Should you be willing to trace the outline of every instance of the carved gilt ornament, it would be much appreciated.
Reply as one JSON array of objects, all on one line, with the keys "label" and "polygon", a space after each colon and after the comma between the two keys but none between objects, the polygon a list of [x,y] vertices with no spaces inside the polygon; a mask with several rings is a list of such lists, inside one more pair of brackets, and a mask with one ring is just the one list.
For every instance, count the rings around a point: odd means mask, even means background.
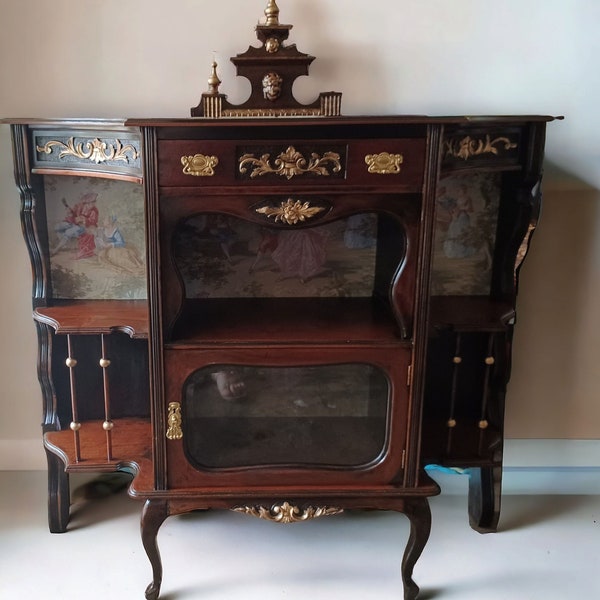
[{"label": "carved gilt ornament", "polygon": [[274,168],[270,162],[270,154],[263,154],[260,158],[256,158],[254,154],[244,154],[239,159],[239,173],[246,173],[249,165],[255,167],[249,176],[253,178],[269,174],[274,174],[285,177],[289,180],[295,176],[309,173],[314,175],[325,176],[331,175],[328,169],[329,165],[333,173],[341,171],[340,155],[334,152],[325,152],[322,157],[316,153],[312,153],[309,161],[291,145],[285,152],[280,153],[274,162]]},{"label": "carved gilt ornament", "polygon": [[486,154],[499,155],[499,147],[506,151],[517,148],[517,143],[512,142],[508,137],[498,137],[492,140],[488,133],[484,138],[476,138],[469,136],[460,139],[454,138],[446,141],[446,156],[467,160],[475,156]]},{"label": "carved gilt ornament", "polygon": [[123,145],[120,140],[116,139],[114,145],[96,138],[90,141],[75,144],[75,140],[72,136],[66,143],[58,140],[53,140],[48,142],[43,146],[35,146],[38,152],[47,154],[51,154],[55,146],[61,149],[58,157],[72,156],[84,160],[89,160],[97,164],[109,161],[116,161],[129,162],[128,152],[131,153],[131,159],[135,160],[139,157],[139,153],[133,145],[129,144]]},{"label": "carved gilt ornament", "polygon": [[308,201],[303,203],[299,200],[294,200],[290,197],[278,207],[263,207],[256,209],[256,212],[263,214],[269,218],[274,217],[275,222],[282,222],[289,225],[295,225],[312,217],[325,210],[325,208],[320,206],[311,206]]},{"label": "carved gilt ornament", "polygon": [[201,177],[212,176],[215,174],[214,167],[219,163],[219,159],[215,156],[209,156],[201,154],[196,154],[192,156],[181,156],[181,162],[183,166],[183,174],[188,175]]},{"label": "carved gilt ornament", "polygon": [[332,507],[313,507],[311,506],[304,508],[292,505],[286,501],[280,504],[275,504],[269,508],[269,507],[259,505],[255,506],[244,506],[233,508],[234,511],[246,514],[255,517],[271,521],[276,523],[287,524],[306,521],[320,517],[334,515],[343,512],[343,509]]}]

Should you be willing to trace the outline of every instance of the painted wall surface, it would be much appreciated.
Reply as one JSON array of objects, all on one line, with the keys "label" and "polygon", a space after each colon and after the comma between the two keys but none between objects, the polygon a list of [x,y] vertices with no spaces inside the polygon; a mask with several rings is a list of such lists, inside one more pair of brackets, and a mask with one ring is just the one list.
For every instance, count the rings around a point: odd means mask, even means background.
[{"label": "painted wall surface", "polygon": [[[513,373],[507,403],[507,434],[519,438],[600,438],[600,310],[600,120],[598,116],[600,39],[597,34],[600,6],[597,0],[504,0],[500,3],[480,0],[382,0],[372,3],[331,0],[279,0],[281,22],[294,24],[289,41],[316,57],[309,77],[296,82],[296,97],[307,103],[321,91],[343,91],[343,114],[565,114],[566,120],[548,125],[544,214],[522,274]],[[254,25],[263,16],[266,0],[173,0],[105,0],[101,2],[62,0],[0,0],[0,117],[184,117],[205,89],[214,52],[219,64],[222,89],[233,103],[243,102],[249,90],[246,81],[237,79],[228,58],[255,44]],[[30,269],[19,226],[19,196],[13,182],[8,126],[0,127],[0,377],[0,451],[39,437],[41,414],[40,393],[35,375],[36,341],[30,314]]]}]

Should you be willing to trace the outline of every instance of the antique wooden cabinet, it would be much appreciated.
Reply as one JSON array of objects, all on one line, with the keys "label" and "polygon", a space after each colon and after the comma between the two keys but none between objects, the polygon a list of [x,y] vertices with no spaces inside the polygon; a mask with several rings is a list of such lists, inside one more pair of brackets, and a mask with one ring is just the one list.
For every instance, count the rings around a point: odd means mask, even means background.
[{"label": "antique wooden cabinet", "polygon": [[[283,44],[290,27],[279,24],[275,2],[268,3],[266,24],[256,28],[262,47],[236,58],[239,70],[262,88],[243,107],[232,107],[218,90],[216,69],[192,119],[132,119],[121,121],[11,119],[16,179],[22,198],[22,226],[33,269],[33,308],[39,339],[38,373],[44,400],[44,443],[48,458],[50,530],[66,531],[69,515],[69,473],[131,470],[135,475],[129,494],[145,501],[141,535],[154,571],[146,598],[157,598],[163,576],[155,537],[166,516],[198,509],[225,508],[284,523],[334,514],[346,508],[397,510],[411,519],[411,533],[402,567],[405,599],[417,597],[411,571],[429,536],[430,516],[427,499],[439,490],[423,469],[430,463],[471,469],[470,515],[473,528],[493,532],[499,517],[502,458],[504,397],[509,376],[518,274],[538,217],[545,127],[550,116],[467,117],[340,117],[340,95],[332,92],[305,108],[293,101],[290,83],[312,59]],[[279,83],[265,64],[280,51],[293,67],[278,66]]]}]

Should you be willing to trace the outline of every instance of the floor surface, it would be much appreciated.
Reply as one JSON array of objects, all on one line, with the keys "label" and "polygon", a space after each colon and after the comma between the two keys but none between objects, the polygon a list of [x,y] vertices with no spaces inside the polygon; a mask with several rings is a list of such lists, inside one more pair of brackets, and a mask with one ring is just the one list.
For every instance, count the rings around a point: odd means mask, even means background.
[{"label": "floor surface", "polygon": [[[399,566],[408,534],[408,520],[396,513],[353,512],[294,525],[278,525],[230,512],[213,511],[168,518],[160,531],[159,541],[164,570],[162,600],[402,600],[402,590]],[[432,498],[433,525],[430,540],[413,573],[421,589],[420,600],[600,600],[600,495],[504,495],[500,532],[481,536],[468,527],[466,495],[459,492]],[[75,507],[67,534],[47,533],[45,472],[0,472],[0,600],[52,600],[141,599],[152,574],[139,537],[140,502],[129,499],[124,491],[100,500],[79,502]]]}]

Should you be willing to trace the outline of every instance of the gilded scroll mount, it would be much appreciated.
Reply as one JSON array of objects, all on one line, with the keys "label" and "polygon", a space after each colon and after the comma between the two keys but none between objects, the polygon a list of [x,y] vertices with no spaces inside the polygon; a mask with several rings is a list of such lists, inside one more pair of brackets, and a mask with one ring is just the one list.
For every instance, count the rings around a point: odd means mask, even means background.
[{"label": "gilded scroll mount", "polygon": [[474,157],[487,154],[498,155],[501,150],[508,151],[517,148],[518,144],[512,141],[507,137],[501,136],[492,139],[490,135],[486,133],[485,137],[474,137],[469,135],[458,138],[451,138],[445,141],[445,152],[447,157],[462,159],[466,161]]},{"label": "gilded scroll mount", "polygon": [[35,146],[38,153],[51,154],[56,146],[59,150],[59,159],[70,156],[83,160],[88,160],[97,164],[112,161],[116,161],[128,163],[130,160],[129,153],[132,160],[136,160],[139,156],[138,150],[131,144],[124,144],[117,138],[113,144],[97,138],[83,142],[76,142],[74,137],[71,137],[65,142],[58,140],[51,140],[42,145]]},{"label": "gilded scroll mount", "polygon": [[243,174],[247,173],[249,167],[254,167],[250,174],[251,179],[269,174],[273,174],[284,177],[289,180],[296,176],[307,174],[319,176],[328,176],[332,173],[340,172],[342,168],[339,153],[327,151],[322,155],[312,152],[309,160],[303,154],[295,149],[294,146],[289,146],[285,151],[279,154],[272,165],[270,154],[266,153],[257,158],[254,154],[246,153],[239,158],[239,172]]},{"label": "gilded scroll mount", "polygon": [[286,501],[282,503],[274,504],[270,507],[262,505],[246,506],[237,507],[231,510],[258,518],[281,524],[288,524],[298,522],[305,522],[317,518],[339,514],[344,510],[336,507],[318,507],[308,506],[303,508],[291,504]]}]

